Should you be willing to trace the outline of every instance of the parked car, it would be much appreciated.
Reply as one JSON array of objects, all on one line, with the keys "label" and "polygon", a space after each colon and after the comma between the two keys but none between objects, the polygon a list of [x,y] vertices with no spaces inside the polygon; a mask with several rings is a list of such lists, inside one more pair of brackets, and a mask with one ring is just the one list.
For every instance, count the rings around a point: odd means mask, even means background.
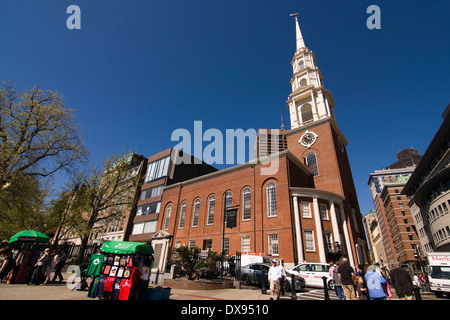
[{"label": "parked car", "polygon": [[302,263],[292,268],[285,271],[300,276],[304,278],[306,283],[306,286],[310,287],[314,287],[323,288],[323,278],[325,275],[328,289],[334,290],[334,286],[332,278],[329,274],[330,265],[327,263]]},{"label": "parked car", "polygon": [[268,271],[269,273],[270,266],[260,263],[252,263],[245,266],[241,267],[240,274],[240,276],[242,284],[247,285],[253,284],[260,285],[262,284],[262,272],[264,269],[265,275],[265,282],[267,286],[269,286],[268,275]]},{"label": "parked car", "polygon": [[[306,288],[306,282],[304,278],[298,275],[294,275],[295,289],[296,291],[300,291]],[[292,285],[292,275],[287,270],[286,272],[286,277],[283,282],[283,288],[285,292],[286,293],[291,291]]]}]

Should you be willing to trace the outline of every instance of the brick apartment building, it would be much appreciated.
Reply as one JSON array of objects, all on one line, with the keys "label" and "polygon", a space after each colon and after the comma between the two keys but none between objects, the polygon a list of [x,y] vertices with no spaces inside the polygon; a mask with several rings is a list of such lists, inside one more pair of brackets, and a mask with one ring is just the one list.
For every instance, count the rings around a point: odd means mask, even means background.
[{"label": "brick apartment building", "polygon": [[[385,184],[380,195],[386,215],[386,220],[389,227],[390,238],[392,239],[392,243],[396,260],[404,265],[408,265],[409,270],[413,272],[420,273],[422,272],[420,265],[414,255],[417,246],[421,246],[412,215],[408,205],[409,199],[401,193],[409,178],[404,176],[393,182]],[[423,248],[419,250],[423,252]]]},{"label": "brick apartment building", "polygon": [[404,186],[414,171],[421,158],[417,150],[408,148],[397,153],[398,161],[381,170],[377,170],[370,174],[368,182],[377,215],[377,219],[385,254],[383,259],[378,261],[382,269],[388,271],[397,261],[409,265],[412,271],[415,269],[414,256],[415,247],[420,245],[415,226],[408,203],[409,201],[404,195],[400,194]]}]

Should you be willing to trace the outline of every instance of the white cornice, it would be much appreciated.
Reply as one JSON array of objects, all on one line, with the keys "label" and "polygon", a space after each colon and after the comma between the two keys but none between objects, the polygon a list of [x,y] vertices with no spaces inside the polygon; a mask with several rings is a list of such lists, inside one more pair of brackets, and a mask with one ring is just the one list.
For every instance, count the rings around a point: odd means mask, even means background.
[{"label": "white cornice", "polygon": [[289,188],[291,196],[304,197],[315,197],[317,198],[335,202],[335,203],[342,204],[345,199],[346,198],[340,195],[329,191],[319,189],[309,188],[295,187],[291,187]]}]

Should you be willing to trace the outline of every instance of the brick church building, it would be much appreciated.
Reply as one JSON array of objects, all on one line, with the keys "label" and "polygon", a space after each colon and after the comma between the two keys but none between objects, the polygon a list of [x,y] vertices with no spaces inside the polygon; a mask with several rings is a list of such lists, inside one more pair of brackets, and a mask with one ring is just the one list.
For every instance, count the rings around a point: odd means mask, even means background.
[{"label": "brick church building", "polygon": [[[368,252],[365,234],[346,148],[348,142],[337,124],[334,114],[334,101],[330,93],[323,85],[323,75],[316,65],[316,56],[305,45],[298,22],[295,16],[296,38],[296,50],[292,60],[293,74],[291,81],[292,91],[287,101],[291,125],[289,130],[281,130],[274,135],[281,143],[277,143],[277,148],[264,149],[263,141],[267,141],[267,136],[262,137],[259,130],[256,148],[260,156],[250,162],[170,185],[164,188],[157,228],[157,237],[168,238],[164,250],[170,251],[179,246],[196,246],[204,250],[232,252],[236,251],[266,253],[277,259],[283,259],[286,267],[291,267],[300,262],[333,262],[342,255],[348,256],[351,265],[356,266],[368,262]],[[237,209],[236,226],[229,229],[224,222],[226,209]],[[276,169],[270,171],[271,166]]]}]

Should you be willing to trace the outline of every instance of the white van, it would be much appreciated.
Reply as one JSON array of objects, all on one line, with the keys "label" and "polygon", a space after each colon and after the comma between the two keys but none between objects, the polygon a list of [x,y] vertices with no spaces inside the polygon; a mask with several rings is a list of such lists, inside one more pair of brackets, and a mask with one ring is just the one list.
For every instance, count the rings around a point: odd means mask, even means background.
[{"label": "white van", "polygon": [[333,290],[334,286],[332,278],[329,274],[330,265],[327,263],[302,263],[286,271],[293,274],[298,275],[304,278],[306,283],[306,286],[313,287],[323,288],[323,278],[325,275],[328,289]]},{"label": "white van", "polygon": [[432,253],[428,253],[427,257],[428,261],[429,271],[428,275],[430,286],[431,291],[438,297],[442,297],[444,293],[450,298],[450,252],[440,252],[442,253],[435,252]]}]

